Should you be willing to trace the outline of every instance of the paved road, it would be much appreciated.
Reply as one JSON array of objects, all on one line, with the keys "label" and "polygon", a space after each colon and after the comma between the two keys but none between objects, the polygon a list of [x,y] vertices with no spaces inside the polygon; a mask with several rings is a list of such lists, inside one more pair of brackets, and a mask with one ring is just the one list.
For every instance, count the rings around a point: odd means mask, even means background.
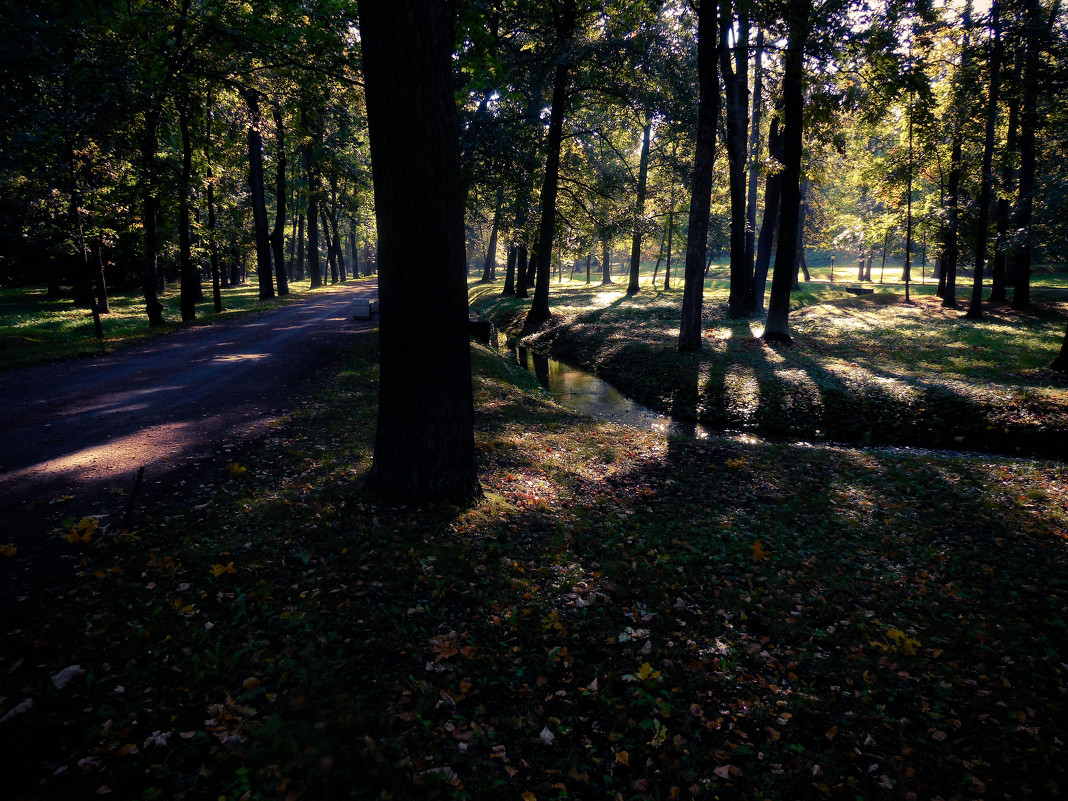
[{"label": "paved road", "polygon": [[[60,504],[72,514],[84,514],[89,505],[114,518],[125,503],[110,488],[131,489],[139,467],[145,466],[145,485],[163,482],[170,471],[216,453],[219,448],[261,434],[269,423],[312,389],[315,377],[353,334],[372,325],[352,321],[352,301],[358,297],[376,297],[377,284],[366,281],[327,289],[300,302],[224,324],[194,328],[157,338],[153,343],[100,357],[74,360],[0,373],[0,543],[26,541],[35,518],[48,518],[49,502],[70,494],[75,497]],[[110,494],[111,504],[101,503]]]}]

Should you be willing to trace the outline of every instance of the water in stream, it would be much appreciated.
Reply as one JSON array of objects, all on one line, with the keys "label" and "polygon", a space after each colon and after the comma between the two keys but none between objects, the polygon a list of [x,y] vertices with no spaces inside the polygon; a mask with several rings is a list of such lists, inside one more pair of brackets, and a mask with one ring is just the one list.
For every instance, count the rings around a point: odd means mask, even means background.
[{"label": "water in stream", "polygon": [[703,439],[709,434],[701,425],[678,421],[638,404],[606,382],[587,372],[523,347],[515,347],[513,351],[517,364],[535,375],[538,382],[549,391],[556,401],[569,408],[595,417],[644,429]]},{"label": "water in stream", "polygon": [[[606,382],[587,372],[523,347],[513,345],[509,346],[517,364],[535,375],[538,382],[547,389],[556,401],[570,409],[613,422],[625,424],[636,428],[698,439],[706,439],[711,432],[699,424],[678,421],[635,402]],[[791,442],[801,447],[855,450],[892,455],[907,455],[940,458],[971,458],[985,462],[1015,461],[1032,461],[1026,457],[900,446],[860,446],[854,443],[824,442]],[[750,432],[722,431],[722,437],[746,444],[757,444],[765,440]]]}]

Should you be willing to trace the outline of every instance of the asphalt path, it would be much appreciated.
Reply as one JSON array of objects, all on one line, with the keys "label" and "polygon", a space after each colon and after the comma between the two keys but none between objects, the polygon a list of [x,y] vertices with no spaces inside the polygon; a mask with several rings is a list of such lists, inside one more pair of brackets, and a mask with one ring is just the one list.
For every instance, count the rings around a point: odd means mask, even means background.
[{"label": "asphalt path", "polygon": [[151,343],[98,357],[70,360],[0,373],[0,541],[35,550],[38,538],[62,515],[100,514],[106,523],[120,519],[140,468],[145,468],[143,486],[165,485],[175,472],[263,434],[270,423],[316,389],[318,376],[339,357],[346,342],[377,323],[353,320],[353,300],[378,296],[376,282],[362,281],[318,291],[305,300],[217,325],[196,327],[156,338]]}]

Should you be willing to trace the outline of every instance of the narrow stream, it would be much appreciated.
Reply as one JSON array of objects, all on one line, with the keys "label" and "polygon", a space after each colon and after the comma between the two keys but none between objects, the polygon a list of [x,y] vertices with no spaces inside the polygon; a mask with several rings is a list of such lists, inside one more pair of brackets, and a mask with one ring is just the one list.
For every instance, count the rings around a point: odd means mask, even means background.
[{"label": "narrow stream", "polygon": [[[533,374],[540,385],[548,390],[555,400],[568,408],[594,417],[640,429],[697,439],[707,439],[711,432],[699,424],[676,420],[637,403],[609,384],[592,374],[529,349],[511,344],[510,350],[517,364]],[[969,458],[984,462],[1034,462],[1035,457],[904,446],[865,446],[854,443],[829,441],[817,443],[793,440],[792,445],[813,448],[834,448],[897,456],[922,456],[936,458]],[[746,444],[755,444],[765,441],[761,437],[750,432],[721,431],[722,437]]]},{"label": "narrow stream", "polygon": [[703,439],[708,436],[708,431],[698,424],[676,421],[669,417],[637,403],[606,382],[587,372],[523,347],[515,347],[512,351],[518,364],[533,374],[538,382],[547,389],[556,401],[570,409],[595,417],[645,430],[654,430],[662,433]]}]

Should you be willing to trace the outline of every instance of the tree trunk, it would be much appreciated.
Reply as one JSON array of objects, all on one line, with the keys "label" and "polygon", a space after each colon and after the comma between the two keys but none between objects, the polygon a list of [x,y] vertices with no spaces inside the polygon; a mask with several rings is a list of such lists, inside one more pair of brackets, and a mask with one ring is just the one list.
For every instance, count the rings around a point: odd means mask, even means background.
[{"label": "tree trunk", "polygon": [[944,260],[943,265],[944,283],[940,280],[942,288],[942,307],[947,308],[958,308],[956,296],[956,280],[959,255],[959,239],[958,235],[959,215],[959,191],[962,169],[962,135],[958,127],[952,135],[950,167],[947,190],[947,207],[943,232],[943,248]]},{"label": "tree trunk", "polygon": [[670,291],[670,284],[672,261],[673,235],[674,229],[674,196],[669,207],[668,220],[668,231],[664,275],[664,292]]},{"label": "tree trunk", "polygon": [[612,257],[610,236],[606,234],[602,238],[602,280],[601,285],[608,285],[613,283],[611,276],[611,257]]},{"label": "tree trunk", "polygon": [[[526,320],[526,327],[536,327],[550,318],[549,297],[550,272],[556,217],[556,201],[558,190],[561,148],[563,135],[563,123],[570,80],[570,69],[567,59],[562,57],[556,67],[553,82],[552,103],[546,144],[547,150],[544,183],[541,194],[541,216],[538,239],[535,249],[537,264],[534,295]],[[570,39],[576,16],[575,0],[563,0],[562,19],[557,33],[560,41],[565,42]]]},{"label": "tree trunk", "polygon": [[986,256],[992,175],[993,155],[995,143],[995,130],[998,104],[1001,39],[1000,34],[1001,29],[998,0],[992,0],[990,12],[993,30],[993,49],[990,57],[988,99],[985,123],[985,131],[980,180],[980,191],[973,282],[969,307],[966,317],[973,319],[982,318],[982,293],[984,264]]},{"label": "tree trunk", "polygon": [[304,150],[304,159],[308,185],[307,229],[308,267],[311,289],[323,286],[322,274],[320,266],[319,239],[319,206],[321,187],[318,159],[322,140],[322,123],[321,114],[316,114],[310,123],[314,131],[311,142],[306,144]]},{"label": "tree trunk", "polygon": [[[751,118],[751,129],[749,143],[749,171],[747,191],[746,264],[753,265],[755,260],[756,240],[756,218],[758,198],[758,186],[760,167],[760,130],[763,98],[762,52],[764,45],[764,31],[758,28],[754,56],[754,83]],[[752,310],[763,310],[763,301],[757,306],[755,296],[756,280],[753,284],[754,295],[751,305]]]},{"label": "tree trunk", "polygon": [[1036,152],[1036,132],[1038,124],[1038,92],[1041,66],[1040,57],[1040,35],[1044,32],[1040,6],[1038,0],[1026,0],[1026,21],[1024,43],[1023,93],[1020,126],[1020,161],[1016,223],[1015,227],[1020,234],[1021,240],[1015,252],[1013,262],[1013,275],[1014,285],[1012,309],[1027,309],[1030,305],[1030,280],[1032,253],[1031,225],[1035,188]]},{"label": "tree trunk", "polygon": [[157,144],[157,134],[161,111],[157,110],[147,111],[144,116],[144,129],[142,141],[142,195],[144,246],[142,273],[142,290],[145,300],[150,327],[156,327],[164,324],[163,307],[159,300],[157,285],[158,269],[157,259],[158,251],[157,215],[160,203],[155,188],[155,179]]},{"label": "tree trunk", "polygon": [[[459,126],[452,86],[452,32],[443,0],[360,0],[359,11],[378,236],[380,319],[380,388],[372,483],[382,495],[405,502],[424,503],[438,500],[465,504],[480,496],[474,445],[474,418],[470,358],[463,192],[460,163]],[[412,236],[412,221],[419,221],[420,236]]]},{"label": "tree trunk", "polygon": [[214,194],[214,185],[212,163],[212,104],[210,100],[205,115],[205,137],[204,154],[207,176],[206,198],[208,221],[208,238],[213,307],[216,313],[220,313],[223,309],[221,294],[221,275]]},{"label": "tree trunk", "polygon": [[192,149],[189,128],[189,97],[188,90],[184,88],[177,99],[179,127],[182,151],[182,164],[179,182],[179,222],[178,229],[181,284],[180,297],[181,316],[184,323],[196,318],[195,306],[198,294],[199,282],[198,272],[194,267],[191,250],[191,224],[189,198],[192,175]]},{"label": "tree trunk", "polygon": [[320,221],[322,225],[327,251],[327,262],[330,278],[330,284],[336,284],[338,281],[338,266],[336,256],[335,243],[335,239],[331,225],[331,218],[328,214],[324,205],[320,209]]},{"label": "tree trunk", "polygon": [[515,280],[516,264],[518,253],[518,246],[513,243],[509,246],[506,267],[506,275],[504,288],[501,294],[506,297],[515,296]]},{"label": "tree trunk", "polygon": [[269,236],[265,197],[263,158],[263,146],[261,133],[262,119],[260,112],[258,91],[252,89],[246,89],[242,92],[250,114],[250,119],[247,138],[248,142],[250,199],[253,212],[259,291],[260,300],[275,297],[271,268],[271,247]]},{"label": "tree trunk", "polygon": [[726,132],[725,143],[728,159],[730,212],[730,288],[728,303],[728,315],[733,318],[747,317],[752,311],[753,270],[751,261],[746,261],[748,236],[747,229],[748,212],[746,195],[748,114],[748,44],[749,24],[746,0],[735,0],[738,20],[738,29],[735,44],[735,62],[733,66],[728,38],[733,31],[730,0],[721,0],[720,37],[720,66],[726,97]]},{"label": "tree trunk", "polygon": [[302,211],[298,216],[297,224],[296,243],[296,253],[294,265],[294,275],[296,280],[302,280],[305,275],[305,215]]},{"label": "tree trunk", "polygon": [[274,227],[269,237],[273,251],[276,283],[278,296],[284,296],[289,294],[284,254],[284,236],[286,217],[286,153],[282,111],[280,105],[276,103],[273,106],[273,116],[275,125],[277,157],[276,170],[276,203]]},{"label": "tree trunk", "polygon": [[634,226],[632,242],[630,265],[630,277],[627,294],[632,295],[640,292],[639,278],[642,231],[644,224],[644,208],[646,198],[650,145],[653,117],[652,111],[647,111],[643,133],[642,145],[639,162],[639,168],[634,213]]},{"label": "tree trunk", "polygon": [[[757,248],[754,273],[753,306],[754,310],[764,311],[764,300],[771,257],[778,227],[781,193],[781,173],[767,174],[765,182],[764,204],[763,215]],[[771,118],[768,143],[769,157],[781,162],[782,158],[782,137],[778,112]]]},{"label": "tree trunk", "polygon": [[684,289],[678,346],[680,352],[701,350],[701,321],[703,306],[704,274],[715,155],[716,122],[718,117],[719,97],[717,59],[717,28],[716,7],[713,0],[702,0],[698,12],[698,63],[699,85],[698,122],[695,143],[685,267]]},{"label": "tree trunk", "polygon": [[350,218],[349,235],[349,244],[351,255],[351,270],[353,279],[359,278],[359,264],[358,253],[357,230],[356,218]]},{"label": "tree trunk", "polygon": [[490,282],[495,280],[496,258],[497,243],[504,201],[504,187],[498,187],[494,214],[483,267],[482,282]]},{"label": "tree trunk", "polygon": [[783,57],[783,96],[784,102],[783,159],[780,225],[767,321],[763,335],[766,342],[791,342],[788,323],[790,292],[796,259],[801,198],[800,176],[803,147],[803,86],[804,52],[811,26],[810,7],[806,0],[791,0],[789,14],[789,30],[786,50]]},{"label": "tree trunk", "polygon": [[1066,332],[1061,347],[1060,351],[1057,357],[1051,365],[1051,369],[1059,371],[1064,373],[1068,373],[1068,326],[1066,326]]},{"label": "tree trunk", "polygon": [[[992,265],[991,292],[988,301],[992,303],[1004,303],[1007,299],[1006,287],[1007,283],[1009,262],[1008,231],[1010,215],[1010,204],[1009,197],[1012,193],[1015,178],[1012,157],[1017,148],[1020,105],[1018,94],[1013,90],[1008,102],[1007,136],[1003,153],[999,195],[997,205],[997,228],[995,250]],[[1018,75],[1014,74],[1007,82],[1010,87],[1018,84]]]}]

